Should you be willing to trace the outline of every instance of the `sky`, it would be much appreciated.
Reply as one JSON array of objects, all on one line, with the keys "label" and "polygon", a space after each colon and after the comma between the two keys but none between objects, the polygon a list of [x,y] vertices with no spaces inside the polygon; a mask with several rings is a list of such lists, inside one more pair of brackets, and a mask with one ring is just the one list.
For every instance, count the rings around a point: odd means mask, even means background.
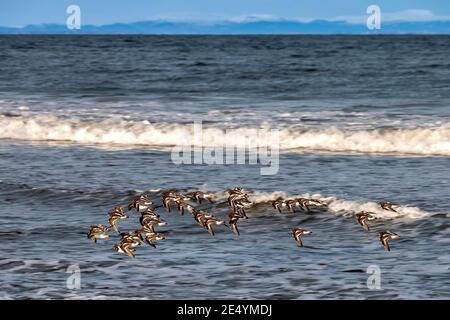
[{"label": "sky", "polygon": [[64,24],[68,15],[65,10],[70,4],[80,5],[83,24],[92,24],[99,25],[120,22],[131,22],[160,19],[164,20],[199,21],[221,21],[225,20],[244,21],[251,17],[261,19],[297,19],[301,20],[324,19],[332,20],[339,19],[354,22],[360,22],[365,21],[367,7],[373,4],[378,5],[381,9],[384,21],[393,20],[421,21],[426,20],[450,20],[450,0],[298,0],[74,0],[70,1],[62,0],[0,0],[0,26],[20,27],[32,24],[53,23]]}]

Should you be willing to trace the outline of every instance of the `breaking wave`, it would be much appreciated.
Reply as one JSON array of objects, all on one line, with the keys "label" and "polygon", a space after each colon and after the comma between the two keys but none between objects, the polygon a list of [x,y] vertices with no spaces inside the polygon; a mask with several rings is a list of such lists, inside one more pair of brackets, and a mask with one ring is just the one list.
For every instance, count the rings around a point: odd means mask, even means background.
[{"label": "breaking wave", "polygon": [[[204,126],[202,130],[202,136],[194,135],[194,126],[190,124],[152,123],[148,121],[129,121],[113,119],[101,120],[85,120],[77,118],[38,115],[32,116],[22,116],[0,115],[0,138],[34,141],[55,141],[97,145],[110,145],[130,147],[134,146],[161,147],[170,147],[176,145],[195,145],[207,147],[221,147],[230,141],[238,147],[244,147],[250,143],[254,145],[266,144],[267,136],[256,134],[256,130],[246,127],[227,131],[227,137],[224,129],[216,126]],[[446,123],[433,127],[358,129],[329,127],[285,127],[279,129],[279,144],[280,150],[288,150],[292,152],[309,151],[321,151],[351,153],[382,153],[427,156],[431,155],[442,156],[450,156],[450,125]]]},{"label": "breaking wave", "polygon": [[324,196],[320,194],[309,194],[309,193],[298,195],[292,195],[283,191],[267,192],[254,191],[249,193],[249,199],[256,204],[268,203],[280,197],[286,199],[298,197],[310,198],[320,200],[328,205],[326,210],[337,215],[350,216],[354,216],[354,214],[363,211],[373,212],[376,218],[383,219],[406,218],[415,219],[424,218],[433,215],[434,213],[424,211],[416,207],[402,206],[397,209],[397,212],[388,211],[380,208],[376,202],[368,202],[362,201],[341,199],[331,196]]}]

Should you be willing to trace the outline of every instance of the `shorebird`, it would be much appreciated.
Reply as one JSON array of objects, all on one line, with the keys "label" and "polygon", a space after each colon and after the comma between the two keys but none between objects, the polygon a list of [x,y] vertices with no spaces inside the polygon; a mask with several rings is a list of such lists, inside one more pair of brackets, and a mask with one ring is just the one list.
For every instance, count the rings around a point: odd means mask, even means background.
[{"label": "shorebird", "polygon": [[212,202],[214,195],[212,194],[205,193],[201,191],[194,191],[196,192],[192,192],[190,196],[191,198],[192,199],[201,204],[203,200],[208,200],[206,201]]},{"label": "shorebird", "polygon": [[324,202],[318,199],[308,199],[308,205],[311,206],[319,206],[317,207],[323,206],[327,206],[327,203]]},{"label": "shorebird", "polygon": [[369,227],[367,223],[367,221],[371,221],[376,219],[376,217],[370,212],[361,211],[355,215],[357,223],[361,225],[364,229],[364,230],[369,231]]},{"label": "shorebird", "polygon": [[156,247],[155,241],[158,240],[164,240],[165,238],[165,236],[161,233],[155,232],[153,226],[151,225],[145,225],[139,229],[137,230],[140,232],[144,234],[144,238],[145,242],[146,242],[153,247],[157,248]]},{"label": "shorebird", "polygon": [[305,211],[310,211],[310,207],[313,206],[320,207],[325,206],[326,208],[327,204],[326,203],[320,200],[316,199],[310,199],[306,198],[300,197],[296,199],[299,207]]},{"label": "shorebird", "polygon": [[272,202],[272,207],[276,209],[281,213],[281,208],[286,207],[286,205],[285,200],[281,198],[278,198]]},{"label": "shorebird", "polygon": [[248,219],[248,216],[247,216],[245,211],[244,208],[247,208],[246,204],[243,204],[239,202],[237,203],[236,203],[234,208],[233,211],[236,215],[240,218]]},{"label": "shorebird", "polygon": [[141,195],[136,197],[132,200],[132,202],[128,205],[128,209],[129,211],[133,209],[133,208],[137,210],[139,212],[142,210],[144,210],[150,207],[153,203],[154,202],[150,201],[146,195]]},{"label": "shorebird", "polygon": [[247,215],[246,214],[245,209],[250,208],[253,204],[252,202],[247,199],[237,199],[239,200],[234,200],[232,203],[232,207],[233,211],[240,214],[242,218],[248,219]]},{"label": "shorebird", "polygon": [[184,201],[191,200],[191,198],[189,197],[184,196],[175,192],[176,191],[167,191],[162,194],[162,203],[165,209],[169,212],[171,211],[170,204],[171,206],[171,202],[173,202],[177,205],[177,209],[178,207],[180,212],[182,209],[181,205],[182,205]]},{"label": "shorebird", "polygon": [[380,241],[383,245],[385,249],[385,250],[390,251],[389,240],[396,240],[400,239],[400,236],[398,234],[388,231],[381,231],[379,234],[379,239]]},{"label": "shorebird", "polygon": [[120,233],[121,238],[122,237],[121,241],[130,242],[133,248],[143,243],[143,238],[141,233],[139,230],[135,230],[127,233],[123,232],[124,233]]},{"label": "shorebird", "polygon": [[312,232],[308,230],[301,228],[292,228],[291,231],[291,233],[296,242],[298,247],[302,247],[303,245],[301,238],[301,236],[306,235],[312,234]]},{"label": "shorebird", "polygon": [[187,203],[186,204],[185,199],[183,196],[179,196],[173,200],[175,202],[177,209],[180,213],[182,215],[184,215],[184,210],[186,209],[190,211],[191,211],[193,207]]},{"label": "shorebird", "polygon": [[148,221],[155,219],[159,219],[160,217],[161,216],[157,214],[153,211],[154,210],[149,208],[145,211],[141,213],[141,218],[140,216],[139,221],[141,225],[145,225],[147,222]]},{"label": "shorebird", "polygon": [[109,226],[108,231],[110,230],[114,230],[118,232],[119,232],[117,225],[117,221],[120,220],[126,219],[129,217],[123,213],[123,209],[120,207],[116,207],[113,211],[109,213],[110,216],[108,220],[110,227]]},{"label": "shorebird", "polygon": [[151,219],[144,222],[146,223],[142,226],[148,228],[152,231],[150,232],[154,232],[154,227],[157,226],[166,226],[169,224],[165,221],[160,219]]},{"label": "shorebird", "polygon": [[212,218],[213,217],[212,215],[207,213],[207,212],[195,209],[193,209],[192,212],[191,212],[194,217],[195,221],[201,226],[204,227],[205,225],[204,223],[206,219]]},{"label": "shorebird", "polygon": [[295,207],[300,206],[302,206],[301,202],[299,202],[299,199],[288,199],[278,198],[272,202],[272,207],[276,209],[281,213],[282,212],[282,208],[286,208],[291,212],[296,212],[295,209]]},{"label": "shorebird", "polygon": [[236,194],[245,194],[243,188],[239,187],[234,187],[236,188],[228,189],[225,191],[229,193],[229,195]]},{"label": "shorebird", "polygon": [[296,199],[301,209],[305,211],[310,211],[308,204],[309,204],[309,199],[300,197]]},{"label": "shorebird", "polygon": [[247,194],[243,191],[243,189],[239,187],[236,187],[232,189],[228,189],[225,191],[229,193],[228,202],[229,206],[232,206],[232,202],[235,200],[242,198],[247,198]]},{"label": "shorebird", "polygon": [[146,233],[145,236],[145,241],[151,246],[155,248],[156,248],[156,241],[160,240],[164,240],[165,238],[165,236],[161,233],[154,232],[152,233]]},{"label": "shorebird", "polygon": [[238,212],[242,214],[243,217],[247,218],[246,214],[244,209],[249,208],[254,204],[248,199],[248,195],[244,192],[242,188],[237,187],[232,189],[228,189],[227,192],[229,193],[228,202],[229,206],[231,207],[234,212]]},{"label": "shorebird", "polygon": [[169,212],[171,211],[170,206],[170,202],[172,201],[172,197],[170,196],[164,196],[163,194],[162,199],[162,203],[164,208]]},{"label": "shorebird", "polygon": [[291,199],[287,200],[286,199],[285,203],[287,207],[290,212],[295,212],[295,207],[300,205],[300,204],[297,200]]},{"label": "shorebird", "polygon": [[206,218],[204,221],[204,225],[207,229],[210,234],[214,236],[215,235],[214,230],[212,226],[215,225],[225,225],[225,222],[222,220],[218,219],[214,217],[209,217],[211,218]]},{"label": "shorebird", "polygon": [[118,243],[113,246],[113,250],[114,250],[120,253],[123,253],[129,256],[134,258],[135,256],[135,251],[134,247],[135,242],[134,241],[126,240],[121,239]]},{"label": "shorebird", "polygon": [[125,215],[123,208],[119,206],[118,206],[116,207],[115,207],[110,211],[108,213],[109,216],[114,215]]},{"label": "shorebird", "polygon": [[394,212],[398,212],[395,209],[400,207],[399,205],[386,201],[381,201],[383,202],[379,202],[378,204],[382,209]]},{"label": "shorebird", "polygon": [[235,234],[239,236],[240,234],[237,224],[237,223],[242,216],[239,213],[235,212],[231,212],[229,215],[229,226],[230,228]]},{"label": "shorebird", "polygon": [[102,239],[109,238],[109,235],[105,233],[109,231],[108,228],[100,224],[96,224],[98,225],[91,225],[90,229],[87,236],[90,240],[91,238],[96,244],[97,240],[98,239]]}]

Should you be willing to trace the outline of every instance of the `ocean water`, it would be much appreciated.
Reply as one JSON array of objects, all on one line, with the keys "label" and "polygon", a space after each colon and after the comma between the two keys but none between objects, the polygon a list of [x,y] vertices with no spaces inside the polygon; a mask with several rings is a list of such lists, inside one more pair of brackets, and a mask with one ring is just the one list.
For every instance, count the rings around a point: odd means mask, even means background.
[{"label": "ocean water", "polygon": [[[450,299],[450,78],[450,36],[0,36],[0,240],[0,299],[127,299],[232,298],[281,299]],[[221,133],[236,129],[234,139],[239,145],[241,138],[258,128],[278,129],[280,140],[279,169],[276,175],[261,175],[259,164],[176,164],[170,159],[173,145],[190,144],[194,121],[203,124],[203,146],[220,147],[226,140]],[[158,229],[167,237],[155,247],[139,246],[134,259],[111,250],[118,236],[92,243],[86,236],[90,224],[107,223],[107,212],[116,205],[124,205],[141,192],[146,192],[169,225]],[[225,220],[229,211],[223,190],[237,186],[245,188],[255,205],[247,211],[249,219],[239,221],[240,237],[224,226],[217,226],[214,238],[196,224],[191,216],[161,210],[161,192],[173,188],[183,192],[202,190],[216,194],[215,203],[198,206]],[[328,209],[279,214],[269,203],[280,196],[287,198],[301,195],[326,200]],[[374,212],[378,219],[370,224],[371,232],[366,232],[355,222],[354,214],[362,210]],[[391,242],[391,252],[384,251],[377,234],[384,229],[399,233],[402,239]],[[297,225],[314,231],[303,238],[304,247],[298,248],[288,232]],[[374,290],[367,287],[369,265],[380,268],[380,289]],[[80,267],[81,288],[67,287],[68,267]],[[385,199],[402,205],[397,214],[382,210],[375,204]],[[124,231],[136,229],[138,215],[130,213],[130,219],[119,222]]]}]

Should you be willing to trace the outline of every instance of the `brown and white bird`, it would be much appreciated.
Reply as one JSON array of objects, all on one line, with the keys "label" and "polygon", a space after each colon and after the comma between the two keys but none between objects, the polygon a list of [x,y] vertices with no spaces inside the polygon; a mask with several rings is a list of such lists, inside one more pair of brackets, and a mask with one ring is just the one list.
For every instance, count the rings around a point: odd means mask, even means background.
[{"label": "brown and white bird", "polygon": [[135,256],[135,251],[134,246],[135,248],[135,243],[134,241],[126,240],[121,239],[118,243],[113,246],[113,250],[114,250],[120,253],[123,253],[129,256],[134,258]]},{"label": "brown and white bird", "polygon": [[150,201],[146,195],[141,195],[136,197],[132,200],[132,201],[128,206],[128,210],[136,209],[136,211],[141,212],[139,211],[144,210],[150,207],[153,203],[154,202]]},{"label": "brown and white bird", "polygon": [[232,202],[235,200],[245,198],[247,198],[247,195],[242,188],[238,187],[236,187],[232,189],[228,189],[225,191],[229,193],[228,202],[229,206],[232,206]]},{"label": "brown and white bird", "polygon": [[93,240],[96,244],[97,240],[98,239],[104,239],[109,238],[109,235],[105,233],[109,231],[109,230],[107,227],[100,224],[96,224],[98,225],[91,225],[90,229],[87,236],[88,238]]},{"label": "brown and white bird", "polygon": [[222,220],[218,219],[214,217],[209,217],[211,218],[206,218],[203,223],[205,228],[207,229],[210,234],[214,236],[215,234],[213,227],[213,225],[225,225],[225,222]]},{"label": "brown and white bird", "polygon": [[185,198],[181,196],[179,197],[177,197],[174,201],[176,205],[177,209],[181,215],[185,215],[184,214],[185,209],[189,211],[191,211],[193,207],[192,206],[185,202]]},{"label": "brown and white bird", "polygon": [[232,231],[237,235],[239,236],[240,234],[237,224],[237,223],[242,216],[240,213],[235,212],[231,212],[229,215],[229,226]]},{"label": "brown and white bird", "polygon": [[290,212],[295,212],[295,207],[300,205],[300,204],[297,200],[291,199],[287,200],[286,199],[285,203],[287,207]]},{"label": "brown and white bird", "polygon": [[147,220],[143,226],[144,227],[146,227],[152,230],[151,232],[154,232],[154,227],[157,226],[167,226],[168,224],[167,222],[161,219],[149,219],[151,220]]},{"label": "brown and white bird", "polygon": [[298,207],[299,205],[302,210],[309,212],[311,206],[318,207],[327,207],[327,203],[317,199],[311,199],[300,197],[296,199],[298,203]]},{"label": "brown and white bird", "polygon": [[245,209],[250,208],[253,204],[252,202],[245,198],[246,199],[242,199],[234,200],[232,203],[232,207],[233,211],[239,214],[240,214],[241,218],[249,219],[248,218],[246,214]]},{"label": "brown and white bird", "polygon": [[382,201],[377,204],[382,208],[382,209],[394,212],[397,212],[397,210],[400,206],[396,204],[386,201]]},{"label": "brown and white bird", "polygon": [[155,213],[152,208],[149,208],[145,211],[141,213],[141,218],[140,216],[139,221],[142,226],[146,224],[148,220],[149,221],[155,219],[159,219],[160,217],[160,215]]},{"label": "brown and white bird", "polygon": [[276,209],[281,213],[281,209],[287,206],[284,199],[280,198],[279,198],[275,200],[271,203],[272,207]]},{"label": "brown and white bird", "polygon": [[389,231],[381,231],[379,234],[379,239],[380,241],[383,245],[385,249],[385,250],[390,251],[389,240],[396,240],[400,239],[400,235],[397,234]]},{"label": "brown and white bird", "polygon": [[361,225],[364,229],[364,230],[369,231],[369,227],[367,223],[367,221],[371,221],[376,219],[376,218],[373,213],[369,212],[362,211],[356,214],[355,215],[355,216],[357,223]]},{"label": "brown and white bird", "polygon": [[214,197],[214,195],[213,194],[205,193],[201,191],[196,191],[191,193],[190,197],[197,202],[201,204],[203,200],[210,201],[211,203]]},{"label": "brown and white bird", "polygon": [[310,211],[309,206],[309,199],[301,197],[296,199],[299,204],[300,208],[305,211]]},{"label": "brown and white bird", "polygon": [[226,191],[229,195],[238,194],[245,194],[244,190],[242,190],[244,189],[240,187],[236,187],[232,189],[227,189]]},{"label": "brown and white bird", "polygon": [[190,200],[192,198],[179,194],[172,190],[171,191],[167,191],[162,194],[162,203],[164,208],[169,212],[171,211],[171,203],[173,202],[176,204],[177,208],[181,213],[182,208],[184,213],[184,211],[185,206],[184,201]]},{"label": "brown and white bird", "polygon": [[155,232],[153,226],[149,225],[145,225],[139,229],[137,230],[140,232],[144,234],[144,240],[151,246],[156,248],[156,246],[155,242],[158,240],[164,240],[165,238],[165,236],[161,233]]},{"label": "brown and white bird", "polygon": [[168,195],[163,195],[162,198],[162,204],[165,209],[169,212],[171,211],[170,204],[173,199],[173,197]]},{"label": "brown and white bird", "polygon": [[291,231],[291,233],[296,242],[298,247],[302,247],[303,245],[301,238],[301,236],[306,235],[312,234],[312,231],[307,230],[302,228],[292,228]]},{"label": "brown and white bird", "polygon": [[325,202],[318,199],[308,199],[308,205],[311,206],[315,206],[319,207],[323,206],[327,206],[327,202],[326,204]]},{"label": "brown and white bird", "polygon": [[128,219],[128,216],[124,214],[123,209],[120,207],[116,207],[114,210],[109,213],[109,217],[108,221],[110,225],[111,226],[107,229],[110,230],[114,230],[118,232],[119,232],[119,230],[117,224],[118,220]]},{"label": "brown and white bird", "polygon": [[123,208],[123,207],[118,206],[116,207],[115,207],[110,211],[108,213],[109,216],[116,214],[117,215],[125,215]]},{"label": "brown and white bird", "polygon": [[212,215],[204,211],[193,209],[192,212],[191,212],[195,220],[200,226],[204,227],[205,225],[205,220],[213,217]]},{"label": "brown and white bird", "polygon": [[164,240],[165,238],[165,236],[161,233],[154,232],[152,233],[146,233],[145,236],[145,241],[151,246],[155,248],[156,248],[156,241],[160,240]]},{"label": "brown and white bird", "polygon": [[234,212],[237,212],[241,214],[244,218],[247,218],[245,211],[245,209],[250,208],[253,204],[248,198],[248,194],[244,192],[242,188],[237,187],[232,189],[228,189],[227,192],[229,193],[228,202],[229,206],[231,207]]},{"label": "brown and white bird", "polygon": [[120,233],[121,239],[121,240],[126,242],[130,242],[133,248],[143,243],[143,238],[141,233],[140,230],[136,230],[127,233],[123,232],[124,233]]}]

